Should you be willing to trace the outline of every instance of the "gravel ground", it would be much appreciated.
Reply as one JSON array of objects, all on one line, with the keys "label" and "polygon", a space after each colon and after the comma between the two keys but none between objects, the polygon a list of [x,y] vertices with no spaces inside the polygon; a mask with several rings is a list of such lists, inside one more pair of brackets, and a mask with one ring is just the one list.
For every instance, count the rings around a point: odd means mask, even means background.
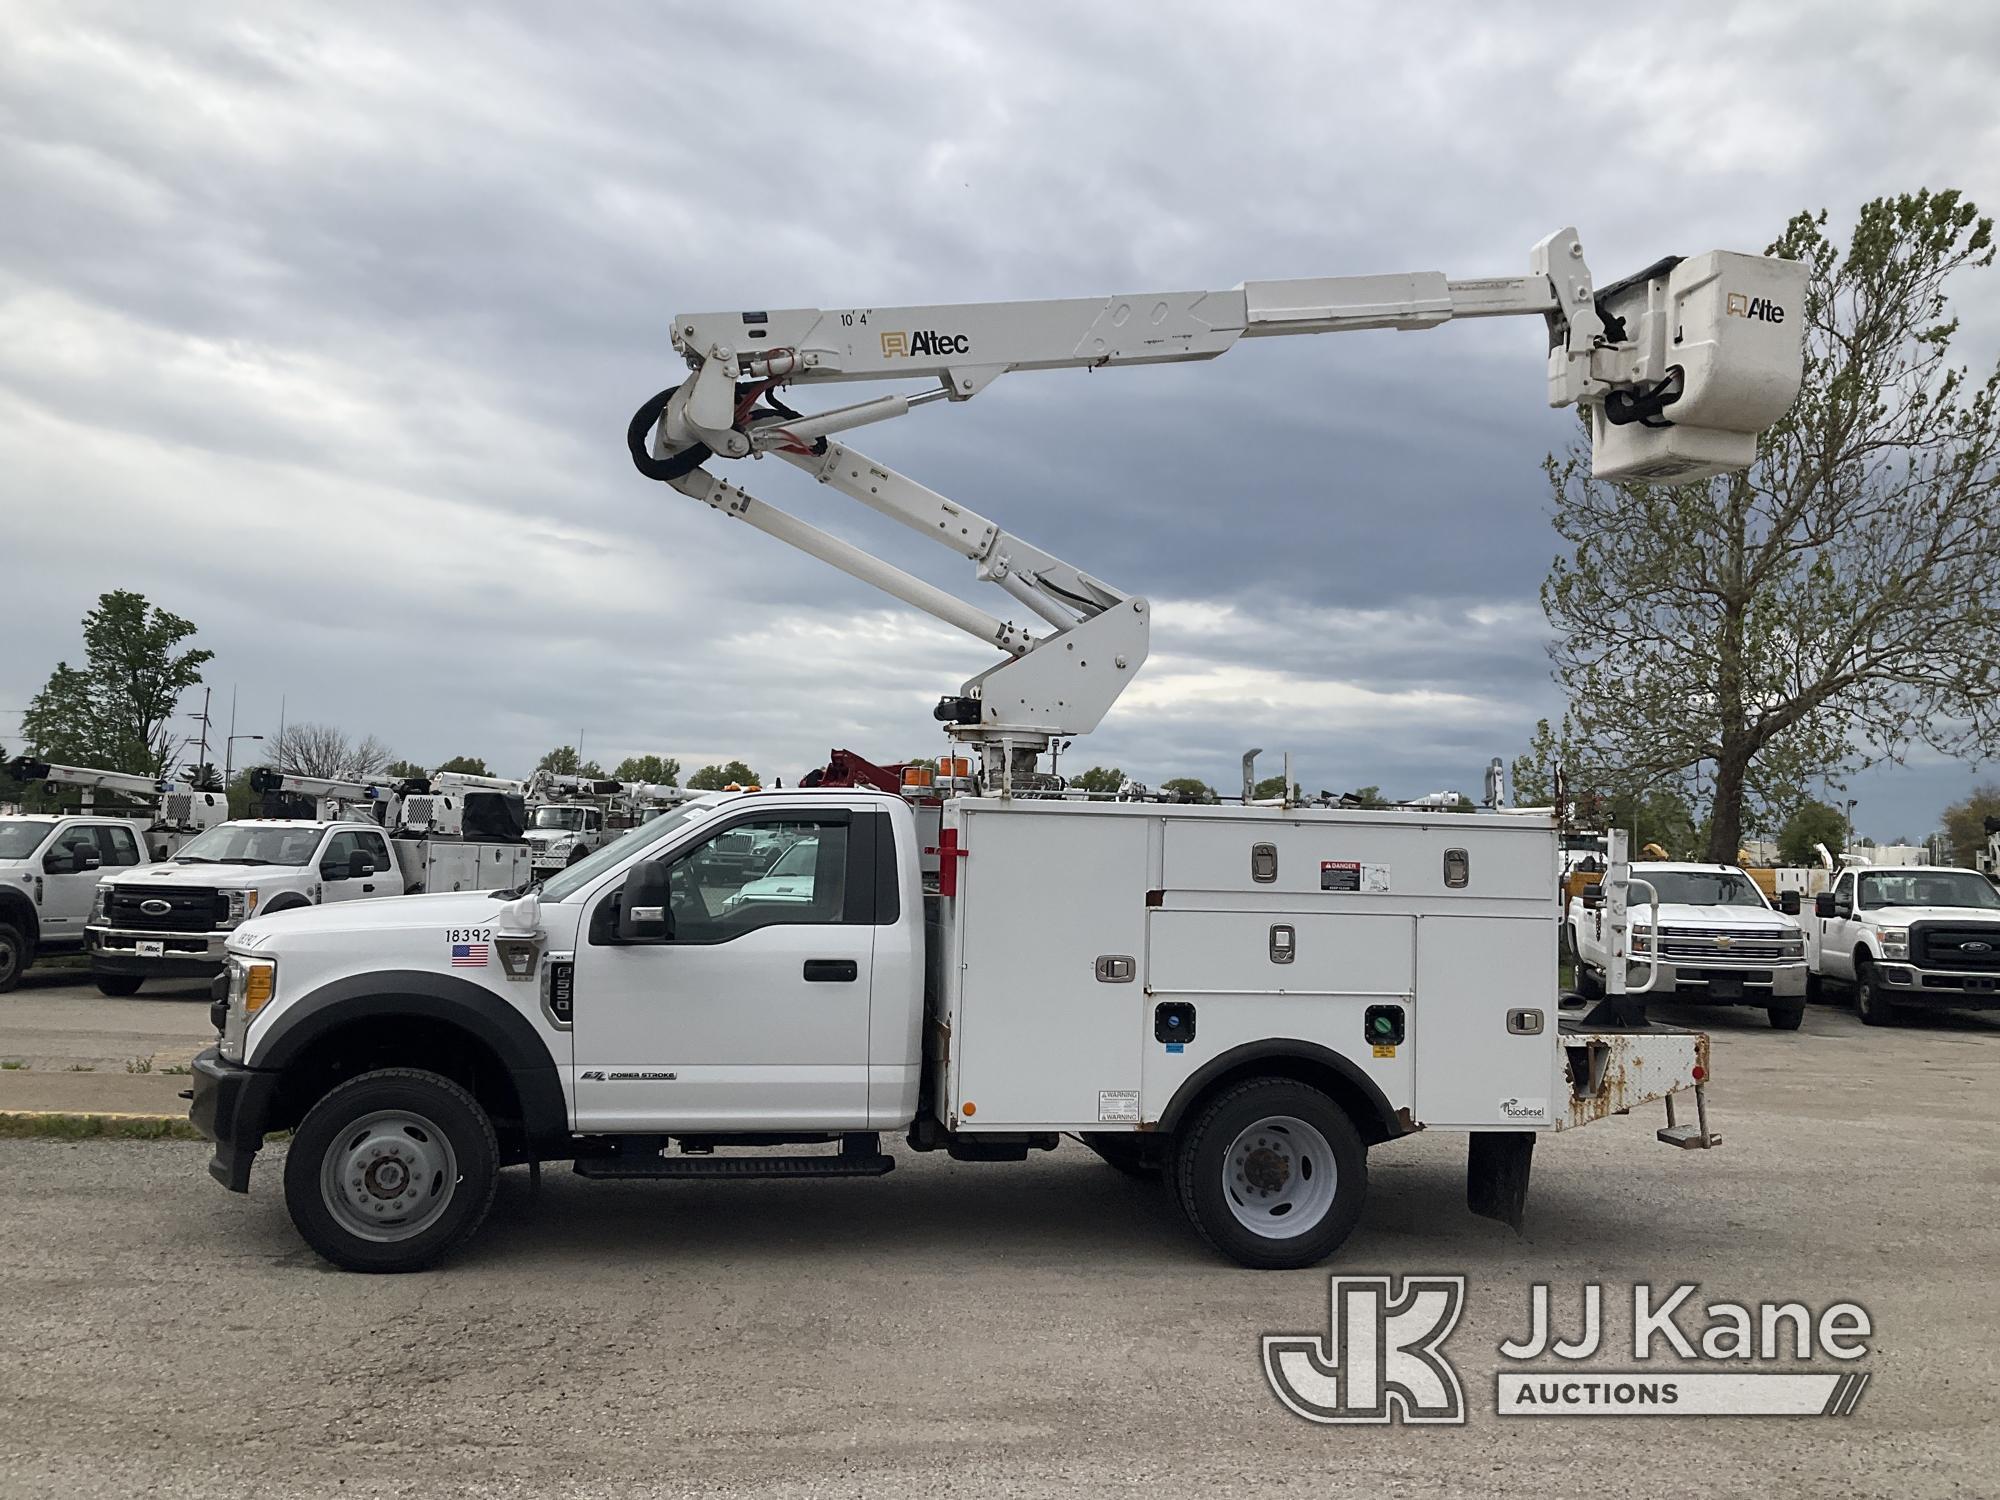
[{"label": "gravel ground", "polygon": [[[1259,1334],[1326,1330],[1325,1273],[1250,1274],[1212,1259],[1160,1194],[1116,1175],[1074,1145],[1029,1164],[973,1166],[905,1155],[890,1178],[863,1183],[595,1184],[552,1168],[533,1197],[525,1172],[509,1172],[485,1235],[447,1268],[397,1279],[336,1274],[299,1245],[282,1210],[276,1149],[259,1164],[250,1198],[227,1196],[204,1175],[204,1146],[0,1140],[0,1407],[0,1495],[572,1495],[1203,1494],[1927,1496],[2000,1494],[2000,1436],[1991,1420],[2000,1288],[1992,1260],[2000,1194],[2000,1024],[1973,1016],[1873,1032],[1842,1008],[1815,1008],[1801,1034],[1775,1034],[1753,1013],[1712,1014],[1723,1148],[1703,1156],[1655,1145],[1651,1113],[1543,1143],[1524,1237],[1463,1212],[1461,1140],[1418,1137],[1373,1154],[1370,1207],[1333,1270],[1467,1274],[1470,1305],[1448,1348],[1464,1377],[1471,1417],[1465,1428],[1315,1428],[1281,1409],[1259,1370]],[[1606,1283],[1610,1342],[1624,1344],[1630,1282],[1701,1281],[1703,1298],[1859,1300],[1875,1318],[1867,1398],[1849,1419],[1517,1419],[1492,1414],[1498,1342],[1526,1331],[1527,1287],[1540,1279],[1572,1310],[1584,1280]]]}]

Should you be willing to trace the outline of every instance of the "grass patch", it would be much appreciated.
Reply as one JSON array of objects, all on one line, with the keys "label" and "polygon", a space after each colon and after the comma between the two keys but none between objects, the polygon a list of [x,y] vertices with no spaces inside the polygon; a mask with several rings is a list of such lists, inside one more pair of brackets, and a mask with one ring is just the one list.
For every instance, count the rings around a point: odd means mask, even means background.
[{"label": "grass patch", "polygon": [[205,1139],[189,1121],[181,1118],[14,1112],[0,1112],[0,1139],[39,1138],[69,1140],[99,1139],[192,1141]]},{"label": "grass patch", "polygon": [[172,1065],[157,1070],[164,1076],[189,1076],[193,1072],[189,1065]]},{"label": "grass patch", "polygon": [[70,1064],[63,1070],[72,1073],[86,1073],[95,1071],[94,1065],[82,1064]]},{"label": "grass patch", "polygon": [[135,1058],[126,1062],[125,1069],[127,1074],[149,1074],[154,1070],[151,1056],[143,1058]]},{"label": "grass patch", "polygon": [[23,1058],[0,1059],[0,1070],[11,1071],[21,1071],[30,1069],[30,1064]]}]

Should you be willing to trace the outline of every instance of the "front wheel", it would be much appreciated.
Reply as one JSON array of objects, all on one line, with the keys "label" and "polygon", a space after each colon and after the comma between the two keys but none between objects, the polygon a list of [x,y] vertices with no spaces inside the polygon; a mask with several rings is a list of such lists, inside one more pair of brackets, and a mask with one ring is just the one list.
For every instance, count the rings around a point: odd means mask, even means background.
[{"label": "front wheel", "polygon": [[0,923],[0,993],[10,992],[17,987],[22,972],[28,965],[30,955],[26,941],[20,929],[12,924]]},{"label": "front wheel", "polygon": [[1597,972],[1579,961],[1575,970],[1575,985],[1577,992],[1587,1000],[1595,1001],[1603,998],[1605,994],[1604,982]]},{"label": "front wheel", "polygon": [[1321,1090],[1285,1078],[1257,1078],[1235,1085],[1204,1106],[1184,1130],[1174,1161],[1174,1179],[1184,1211],[1205,1240],[1239,1264],[1258,1269],[1289,1269],[1313,1265],[1328,1257],[1349,1235],[1359,1219],[1366,1193],[1366,1151],[1347,1113]]},{"label": "front wheel", "polygon": [[1875,1026],[1888,1026],[1897,1024],[1900,1019],[1899,1009],[1885,998],[1872,961],[1857,960],[1855,986],[1856,1008],[1864,1024]]},{"label": "front wheel", "polygon": [[138,993],[143,983],[143,976],[107,974],[94,975],[95,984],[102,994],[111,997],[128,997]]},{"label": "front wheel", "polygon": [[322,1256],[346,1270],[399,1273],[429,1265],[469,1238],[487,1215],[497,1183],[499,1149],[489,1117],[470,1093],[448,1078],[415,1069],[385,1069],[359,1075],[334,1088],[309,1110],[287,1150],[284,1173],[287,1208],[301,1236]]},{"label": "front wheel", "polygon": [[1767,1011],[1771,1027],[1783,1031],[1795,1031],[1801,1028],[1804,1017],[1804,1007],[1770,1007]]}]

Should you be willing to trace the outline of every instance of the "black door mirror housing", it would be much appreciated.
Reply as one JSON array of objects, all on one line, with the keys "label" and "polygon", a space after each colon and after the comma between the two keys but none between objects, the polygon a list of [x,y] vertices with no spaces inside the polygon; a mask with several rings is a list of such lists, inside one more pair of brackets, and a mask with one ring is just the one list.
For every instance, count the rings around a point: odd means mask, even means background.
[{"label": "black door mirror housing", "polygon": [[373,875],[376,871],[371,855],[364,852],[356,852],[350,856],[347,873],[348,878],[363,878]]},{"label": "black door mirror housing", "polygon": [[1823,892],[1815,895],[1814,906],[1816,918],[1833,918],[1836,914],[1836,905],[1834,896],[1829,892]]},{"label": "black door mirror housing", "polygon": [[671,941],[673,933],[668,866],[655,860],[645,862],[628,871],[620,891],[616,933],[619,943],[662,943]]},{"label": "black door mirror housing", "polygon": [[1796,916],[1800,914],[1802,909],[1800,894],[1795,890],[1787,890],[1779,894],[1779,909],[1785,915]]},{"label": "black door mirror housing", "polygon": [[1603,907],[1605,899],[1601,887],[1594,886],[1583,891],[1578,898],[1586,909],[1597,909]]}]

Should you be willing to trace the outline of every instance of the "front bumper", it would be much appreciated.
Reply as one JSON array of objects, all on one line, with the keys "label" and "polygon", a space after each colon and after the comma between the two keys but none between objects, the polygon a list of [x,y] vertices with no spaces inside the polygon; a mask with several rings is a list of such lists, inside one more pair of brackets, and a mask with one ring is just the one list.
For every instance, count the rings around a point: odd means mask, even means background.
[{"label": "front bumper", "polygon": [[189,1121],[216,1146],[208,1168],[211,1176],[232,1192],[247,1193],[251,1166],[262,1144],[282,1076],[274,1071],[249,1068],[224,1060],[213,1046],[199,1053],[192,1064],[193,1085]]},{"label": "front bumper", "polygon": [[1892,993],[1894,1003],[1900,1006],[1932,1006],[1942,1008],[2000,1008],[2000,973],[1985,974],[1928,969],[1884,959],[1874,970],[1877,981],[1884,990]]},{"label": "front bumper", "polygon": [[[92,926],[87,934],[93,973],[155,977],[205,977],[220,973],[226,961],[226,948],[231,932],[179,933]],[[141,952],[140,944],[159,944],[159,953]]]},{"label": "front bumper", "polygon": [[[1802,960],[1772,964],[1696,966],[1685,962],[1662,961],[1655,982],[1644,993],[1657,998],[1669,998],[1696,1003],[1737,1004],[1761,1007],[1788,1000],[1804,1001],[1808,970]],[[1636,960],[1632,968],[1641,969]]]}]

